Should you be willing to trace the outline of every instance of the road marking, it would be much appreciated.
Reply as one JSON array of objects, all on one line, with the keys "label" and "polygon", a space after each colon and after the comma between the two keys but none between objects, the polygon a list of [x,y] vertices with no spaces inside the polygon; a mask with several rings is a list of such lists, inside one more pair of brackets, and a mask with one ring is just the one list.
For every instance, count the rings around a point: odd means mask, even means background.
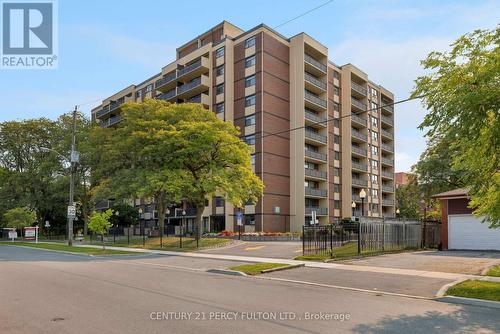
[{"label": "road marking", "polygon": [[246,251],[258,250],[267,247],[265,246],[257,246],[255,247],[250,247],[243,249]]},{"label": "road marking", "polygon": [[300,253],[304,251],[301,249],[294,251],[294,253]]},{"label": "road marking", "polygon": [[260,276],[253,276],[250,278],[269,280],[298,284],[313,286],[330,288],[353,291],[369,293],[379,295],[385,295],[408,298],[429,300],[433,300],[433,297],[428,297],[413,295],[382,291],[376,290],[377,291],[366,289],[349,287],[345,286],[340,286],[327,284],[310,282],[297,280],[288,279],[272,277]]}]

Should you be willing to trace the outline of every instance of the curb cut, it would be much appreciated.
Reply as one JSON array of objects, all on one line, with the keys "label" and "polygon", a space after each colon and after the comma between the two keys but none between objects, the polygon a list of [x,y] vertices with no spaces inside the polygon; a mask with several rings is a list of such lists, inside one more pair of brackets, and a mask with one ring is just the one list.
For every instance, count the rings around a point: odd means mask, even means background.
[{"label": "curb cut", "polygon": [[248,276],[248,275],[242,272],[238,271],[223,269],[209,269],[205,272],[212,273],[221,274],[235,276],[244,276],[244,277]]},{"label": "curb cut", "polygon": [[289,265],[275,268],[265,269],[260,272],[264,274],[267,273],[271,273],[271,272],[287,270],[305,266],[305,264],[297,264],[295,265]]},{"label": "curb cut", "polygon": [[[492,264],[486,267],[482,270],[480,274],[484,276],[488,277],[487,274],[489,271],[490,270],[495,267],[500,266],[500,262],[497,262],[499,263]],[[493,277],[495,276],[490,276]]]},{"label": "curb cut", "polygon": [[452,303],[476,306],[492,308],[500,309],[500,302],[471,298],[460,297],[452,296],[445,296],[441,297],[435,298],[436,301]]}]

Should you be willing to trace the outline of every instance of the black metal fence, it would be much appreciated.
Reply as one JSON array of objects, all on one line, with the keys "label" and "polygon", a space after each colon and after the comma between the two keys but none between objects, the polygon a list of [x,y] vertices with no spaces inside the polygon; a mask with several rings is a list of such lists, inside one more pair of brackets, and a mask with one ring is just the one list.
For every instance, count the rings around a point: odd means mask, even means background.
[{"label": "black metal fence", "polygon": [[357,241],[359,231],[358,224],[351,224],[347,225],[334,225],[312,226],[303,226],[303,255],[314,254],[322,254],[331,252],[333,248],[342,246],[350,242]]}]

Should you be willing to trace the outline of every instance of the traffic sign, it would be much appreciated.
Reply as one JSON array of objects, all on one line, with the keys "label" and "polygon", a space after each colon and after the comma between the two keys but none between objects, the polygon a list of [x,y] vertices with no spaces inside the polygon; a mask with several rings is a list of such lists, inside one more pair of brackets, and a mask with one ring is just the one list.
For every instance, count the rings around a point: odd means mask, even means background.
[{"label": "traffic sign", "polygon": [[76,216],[76,208],[73,204],[73,206],[68,206],[67,211],[67,217],[71,219],[71,218],[75,218]]}]

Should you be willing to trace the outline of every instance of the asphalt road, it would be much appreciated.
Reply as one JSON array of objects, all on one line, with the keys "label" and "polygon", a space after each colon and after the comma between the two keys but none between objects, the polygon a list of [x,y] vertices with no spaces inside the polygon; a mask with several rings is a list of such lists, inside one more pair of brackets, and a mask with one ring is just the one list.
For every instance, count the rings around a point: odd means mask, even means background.
[{"label": "asphalt road", "polygon": [[[449,304],[433,301],[322,287],[302,285],[286,282],[206,273],[206,268],[223,268],[238,262],[148,255],[103,258],[57,253],[0,245],[0,333],[221,333],[404,333],[500,333],[499,311],[495,309]],[[307,320],[312,314],[323,319]]]},{"label": "asphalt road", "polygon": [[302,255],[302,242],[289,241],[273,242],[274,241],[256,242],[244,242],[226,247],[205,250],[201,253],[223,254],[228,255],[251,256],[257,257],[278,258],[290,259]]}]

